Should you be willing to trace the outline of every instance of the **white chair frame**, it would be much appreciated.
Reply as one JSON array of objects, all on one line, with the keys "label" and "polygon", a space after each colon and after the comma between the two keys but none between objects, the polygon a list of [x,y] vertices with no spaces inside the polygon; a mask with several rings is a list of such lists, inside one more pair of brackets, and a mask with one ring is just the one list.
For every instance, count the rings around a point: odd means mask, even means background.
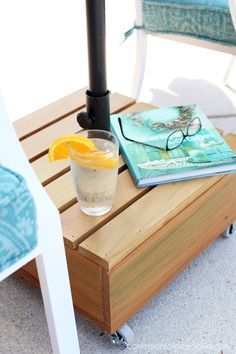
[{"label": "white chair frame", "polygon": [[[230,46],[226,46],[212,42],[207,41],[193,38],[170,34],[162,34],[150,32],[146,31],[142,29],[143,24],[142,11],[142,0],[135,0],[135,7],[136,15],[135,24],[139,29],[136,30],[136,61],[135,65],[133,81],[131,91],[131,97],[138,98],[140,93],[144,77],[146,60],[147,54],[147,38],[148,34],[157,36],[161,38],[172,40],[205,48],[228,53],[236,56],[236,47]],[[235,29],[236,29],[236,0],[228,0],[230,9],[231,15]],[[227,85],[227,80],[234,62],[234,57],[233,57],[224,79],[224,81]]]},{"label": "white chair frame", "polygon": [[0,163],[16,171],[25,177],[26,181],[35,201],[37,213],[38,235],[38,246],[26,256],[7,269],[0,273],[0,281],[4,279],[33,259],[35,259],[36,263],[49,331],[51,342],[53,352],[57,354],[76,354],[80,352],[74,312],[68,273],[64,246],[59,213],[42,186],[35,174],[25,155],[14,129],[10,121],[4,105],[2,97],[0,95]]}]

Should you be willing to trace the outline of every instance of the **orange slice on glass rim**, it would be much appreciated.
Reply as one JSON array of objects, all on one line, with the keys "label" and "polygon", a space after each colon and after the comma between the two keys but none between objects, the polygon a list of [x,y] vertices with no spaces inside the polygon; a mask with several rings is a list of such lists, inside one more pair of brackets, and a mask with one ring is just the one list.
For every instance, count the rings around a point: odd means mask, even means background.
[{"label": "orange slice on glass rim", "polygon": [[70,135],[66,135],[59,138],[58,138],[52,142],[49,148],[48,157],[50,162],[51,162],[63,159],[67,159],[70,155],[70,149],[69,145],[75,151],[79,153],[83,153],[87,154],[91,152],[97,151],[97,149],[93,142],[84,136],[73,134]]},{"label": "orange slice on glass rim", "polygon": [[[84,155],[86,156],[80,155],[78,158],[76,155],[72,156],[72,159],[78,163],[79,165],[90,168],[111,169],[117,167],[118,163],[118,159],[112,158],[105,155],[96,155],[96,153],[91,153],[89,154]],[[100,152],[99,150],[98,153]]]},{"label": "orange slice on glass rim", "polygon": [[[48,157],[50,162],[70,158],[74,160],[80,165],[91,168],[113,168],[117,167],[118,163],[118,159],[113,159],[113,152],[99,151],[91,140],[81,135],[72,134],[63,136],[57,139],[52,142],[49,148]],[[75,153],[71,155],[70,147]],[[80,154],[76,155],[76,152]]]}]

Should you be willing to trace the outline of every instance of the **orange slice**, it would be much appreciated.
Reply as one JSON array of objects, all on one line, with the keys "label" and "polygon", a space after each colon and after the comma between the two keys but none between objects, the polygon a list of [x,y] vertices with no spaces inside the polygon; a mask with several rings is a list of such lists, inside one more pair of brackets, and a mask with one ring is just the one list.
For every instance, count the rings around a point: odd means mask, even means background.
[{"label": "orange slice", "polygon": [[70,135],[66,135],[61,137],[57,139],[52,142],[49,148],[48,157],[50,162],[63,159],[67,159],[70,155],[70,151],[69,146],[70,145],[72,149],[80,153],[86,153],[86,154],[93,151],[97,151],[96,147],[92,141],[85,137],[80,135],[72,134]]},{"label": "orange slice", "polygon": [[118,166],[118,159],[116,159],[104,156],[100,156],[95,153],[96,154],[85,154],[87,155],[83,157],[81,154],[79,158],[76,156],[72,156],[72,159],[76,161],[79,165],[90,168],[99,168],[112,169]]}]

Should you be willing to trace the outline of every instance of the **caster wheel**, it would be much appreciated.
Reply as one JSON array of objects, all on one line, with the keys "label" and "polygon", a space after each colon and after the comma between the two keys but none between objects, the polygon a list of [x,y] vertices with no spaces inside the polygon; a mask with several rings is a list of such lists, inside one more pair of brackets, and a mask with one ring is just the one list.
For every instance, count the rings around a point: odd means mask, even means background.
[{"label": "caster wheel", "polygon": [[133,344],[134,340],[134,334],[131,328],[126,324],[125,324],[114,333],[110,335],[102,332],[100,335],[102,337],[109,337],[111,341],[112,344],[123,348],[124,349]]},{"label": "caster wheel", "polygon": [[[123,325],[123,326],[116,331],[116,335],[119,339],[119,344],[117,344],[125,347],[125,349],[128,345],[132,345],[134,342],[134,334],[131,328],[126,324]],[[114,344],[116,344],[115,342]]]},{"label": "caster wheel", "polygon": [[236,222],[235,222],[231,224],[230,224],[228,228],[222,233],[222,236],[225,238],[230,238],[235,235],[236,235]]}]

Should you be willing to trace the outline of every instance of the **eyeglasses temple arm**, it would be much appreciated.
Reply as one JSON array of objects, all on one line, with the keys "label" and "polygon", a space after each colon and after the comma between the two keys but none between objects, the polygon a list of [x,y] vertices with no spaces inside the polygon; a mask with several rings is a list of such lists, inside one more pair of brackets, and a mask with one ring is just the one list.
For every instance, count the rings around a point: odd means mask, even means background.
[{"label": "eyeglasses temple arm", "polygon": [[121,119],[122,118],[118,117],[118,122],[120,127],[121,133],[124,138],[125,139],[131,142],[132,142],[144,145],[150,147],[155,148],[162,151],[167,151],[166,149],[159,147],[149,144],[148,144],[144,142],[140,142],[129,138],[125,136],[123,129],[122,122],[121,124]]}]

